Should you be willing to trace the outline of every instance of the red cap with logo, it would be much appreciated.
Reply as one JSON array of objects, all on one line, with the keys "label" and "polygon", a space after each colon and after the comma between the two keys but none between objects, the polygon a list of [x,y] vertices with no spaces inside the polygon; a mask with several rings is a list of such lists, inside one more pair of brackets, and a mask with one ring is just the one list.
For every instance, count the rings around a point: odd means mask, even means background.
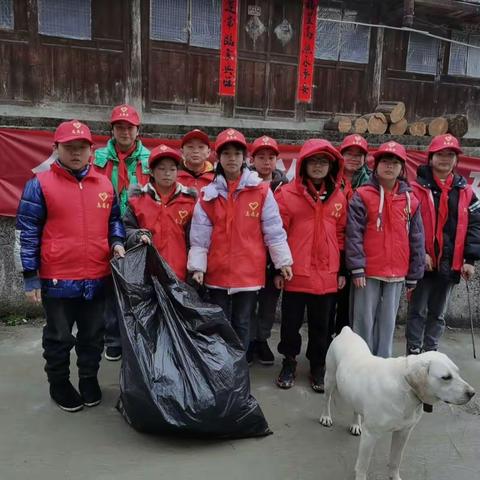
[{"label": "red cap with logo", "polygon": [[185,143],[192,139],[197,139],[201,141],[209,147],[210,147],[210,141],[208,136],[206,133],[199,129],[195,129],[186,133],[183,137],[181,143],[181,147],[183,147]]},{"label": "red cap with logo", "polygon": [[167,146],[167,145],[162,144],[152,149],[148,160],[149,168],[152,168],[152,165],[157,161],[162,158],[170,158],[174,160],[180,164],[182,160],[182,156],[180,154],[177,150]]},{"label": "red cap with logo", "polygon": [[70,121],[62,122],[57,128],[54,134],[54,143],[65,143],[71,141],[80,140],[84,140],[89,142],[92,146],[93,142],[90,130],[86,125],[82,123],[77,120],[72,120]]},{"label": "red cap with logo", "polygon": [[342,155],[344,150],[351,147],[357,147],[362,150],[366,154],[368,154],[368,144],[365,138],[358,134],[352,134],[345,137],[343,141],[338,150]]},{"label": "red cap with logo", "polygon": [[134,126],[140,126],[140,118],[138,113],[135,108],[131,106],[126,104],[116,106],[112,111],[111,118],[111,124],[116,123],[114,122],[124,121]]},{"label": "red cap with logo", "polygon": [[252,145],[251,156],[253,157],[259,150],[267,148],[273,150],[277,156],[279,153],[278,145],[277,142],[272,138],[267,136],[263,136],[258,138],[254,141]]},{"label": "red cap with logo", "polygon": [[431,142],[426,153],[431,154],[444,150],[452,150],[459,154],[463,153],[460,147],[459,139],[450,134],[446,134],[440,135],[434,137]]},{"label": "red cap with logo", "polygon": [[230,128],[219,133],[216,139],[215,144],[215,150],[217,154],[222,146],[228,143],[236,143],[241,145],[242,147],[247,148],[247,144],[244,135],[240,132],[234,129]]},{"label": "red cap with logo", "polygon": [[376,163],[380,157],[384,155],[393,155],[397,157],[404,162],[408,159],[406,150],[404,146],[394,141],[390,141],[381,145],[380,146],[377,151],[374,152],[373,155]]}]

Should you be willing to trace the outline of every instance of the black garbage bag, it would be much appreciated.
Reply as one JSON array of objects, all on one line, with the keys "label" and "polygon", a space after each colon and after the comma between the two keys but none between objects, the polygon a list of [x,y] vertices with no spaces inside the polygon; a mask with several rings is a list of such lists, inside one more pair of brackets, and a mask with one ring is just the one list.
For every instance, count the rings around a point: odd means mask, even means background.
[{"label": "black garbage bag", "polygon": [[258,403],[250,394],[249,371],[241,343],[220,307],[202,302],[194,288],[180,281],[152,246],[138,246],[128,251],[123,259],[112,260],[112,271],[119,310],[123,355],[120,377],[120,396],[118,408],[128,422],[137,430],[152,433],[177,433],[191,436],[232,437],[263,436],[271,433]]}]

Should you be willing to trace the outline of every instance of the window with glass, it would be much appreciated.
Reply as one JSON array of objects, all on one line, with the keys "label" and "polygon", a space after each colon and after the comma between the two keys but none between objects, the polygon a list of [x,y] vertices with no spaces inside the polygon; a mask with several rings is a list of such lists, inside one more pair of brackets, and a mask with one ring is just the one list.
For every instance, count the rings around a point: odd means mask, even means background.
[{"label": "window with glass", "polygon": [[8,30],[12,30],[14,27],[13,1],[14,0],[0,0],[0,29]]},{"label": "window with glass", "polygon": [[[480,78],[480,38],[480,34],[470,34],[462,32],[452,32],[452,40],[468,44],[473,46],[460,45],[455,43],[450,43],[450,51],[448,72],[450,75],[465,76]],[[475,48],[477,45],[479,48]]]},{"label": "window with glass", "polygon": [[183,43],[198,47],[219,49],[220,39],[221,17],[221,0],[151,0],[150,25],[150,38],[154,40]]},{"label": "window with glass", "polygon": [[38,15],[39,33],[44,35],[75,39],[86,40],[91,39],[91,0],[38,0]]},{"label": "window with glass", "polygon": [[408,72],[435,75],[437,70],[438,55],[439,55],[440,40],[425,35],[414,33],[410,33],[407,53],[406,66],[406,71]]},{"label": "window with glass", "polygon": [[334,61],[360,63],[368,63],[369,55],[370,27],[359,24],[355,22],[361,22],[358,12],[351,10],[343,10],[332,8],[318,8],[317,32],[315,58]]}]

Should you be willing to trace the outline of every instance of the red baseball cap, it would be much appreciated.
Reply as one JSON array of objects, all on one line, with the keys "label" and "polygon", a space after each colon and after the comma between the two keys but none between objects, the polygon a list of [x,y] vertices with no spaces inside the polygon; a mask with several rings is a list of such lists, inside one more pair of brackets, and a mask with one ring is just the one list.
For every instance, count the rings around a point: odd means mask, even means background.
[{"label": "red baseball cap", "polygon": [[408,157],[407,158],[407,153],[404,146],[394,141],[390,141],[383,144],[378,148],[379,149],[372,154],[376,163],[382,155],[388,154],[393,155],[397,157],[404,162],[406,162]]},{"label": "red baseball cap", "polygon": [[117,106],[113,108],[111,116],[111,124],[120,121],[124,121],[134,126],[140,126],[140,118],[138,113],[135,108],[131,106],[126,104],[122,104]]},{"label": "red baseball cap", "polygon": [[174,160],[179,164],[181,163],[182,157],[178,151],[164,144],[160,144],[162,145],[157,146],[151,150],[148,162],[150,168],[152,168],[152,165],[157,161],[162,158],[170,158]]},{"label": "red baseball cap", "polygon": [[266,148],[268,148],[274,151],[277,156],[279,153],[278,145],[276,141],[272,138],[267,136],[263,136],[258,138],[253,142],[252,147],[251,154],[252,158],[259,150]]},{"label": "red baseball cap", "polygon": [[357,147],[362,150],[366,154],[368,154],[368,144],[365,138],[358,134],[351,134],[344,138],[342,143],[339,148],[339,151],[342,155],[344,150],[351,147]]},{"label": "red baseball cap", "polygon": [[86,125],[82,123],[77,120],[72,120],[70,121],[62,122],[55,131],[54,136],[54,143],[65,143],[70,141],[79,140],[84,140],[89,142],[92,146],[93,142],[90,130]]},{"label": "red baseball cap", "polygon": [[242,147],[247,148],[247,144],[244,135],[240,132],[234,129],[230,128],[219,133],[216,139],[215,144],[215,150],[218,154],[218,152],[222,146],[228,143],[236,143],[241,145]]},{"label": "red baseball cap", "polygon": [[199,129],[195,129],[186,133],[183,137],[181,141],[181,147],[183,147],[185,143],[192,139],[198,139],[204,143],[209,147],[210,147],[210,141],[208,136],[206,133]]},{"label": "red baseball cap", "polygon": [[440,151],[449,149],[454,151],[458,154],[463,153],[460,147],[459,139],[450,134],[445,134],[443,135],[439,135],[434,137],[431,142],[428,148],[427,153],[432,154]]}]

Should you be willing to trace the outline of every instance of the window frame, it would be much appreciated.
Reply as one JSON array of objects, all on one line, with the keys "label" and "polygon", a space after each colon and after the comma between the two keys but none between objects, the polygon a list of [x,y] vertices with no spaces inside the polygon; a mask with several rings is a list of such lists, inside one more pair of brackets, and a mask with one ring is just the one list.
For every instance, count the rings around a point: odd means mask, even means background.
[{"label": "window frame", "polygon": [[4,25],[0,24],[0,31],[3,32],[11,32],[15,30],[15,5],[13,0],[0,0],[0,2],[5,1],[7,6],[9,3],[10,7],[9,6],[10,14],[9,23],[8,25]]}]

